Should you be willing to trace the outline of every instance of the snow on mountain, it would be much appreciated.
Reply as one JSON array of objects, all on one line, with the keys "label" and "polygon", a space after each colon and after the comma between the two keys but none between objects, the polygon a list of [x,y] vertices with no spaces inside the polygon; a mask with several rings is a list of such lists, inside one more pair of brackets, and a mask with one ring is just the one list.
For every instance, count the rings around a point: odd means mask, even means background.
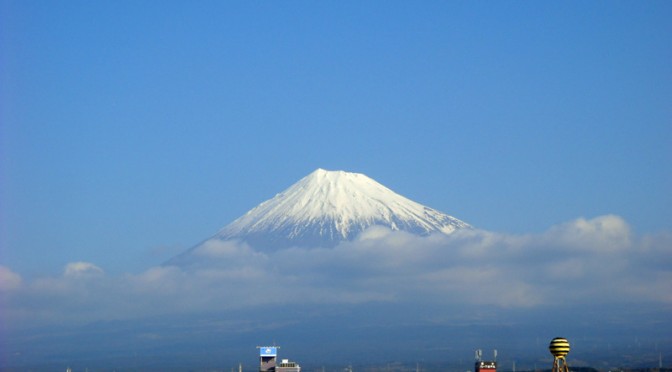
[{"label": "snow on mountain", "polygon": [[302,247],[332,247],[342,241],[351,240],[364,230],[374,225],[378,225],[419,235],[428,235],[432,233],[442,233],[449,234],[457,229],[470,227],[467,223],[403,197],[363,174],[318,169],[274,197],[262,203],[220,230],[216,235],[205,242],[215,239],[223,241],[235,240],[245,242],[259,251],[272,251],[293,246]]}]

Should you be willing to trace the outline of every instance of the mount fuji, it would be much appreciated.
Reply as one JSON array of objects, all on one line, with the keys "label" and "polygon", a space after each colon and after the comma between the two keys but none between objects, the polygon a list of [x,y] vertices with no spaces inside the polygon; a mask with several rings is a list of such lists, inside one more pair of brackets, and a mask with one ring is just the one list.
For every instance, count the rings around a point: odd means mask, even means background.
[{"label": "mount fuji", "polygon": [[181,258],[205,244],[213,241],[233,241],[244,242],[257,251],[270,252],[289,247],[333,247],[341,242],[352,240],[365,229],[374,226],[383,226],[395,231],[403,231],[423,236],[435,233],[449,234],[458,229],[471,228],[470,225],[458,219],[408,199],[402,196],[363,174],[340,171],[330,171],[318,169],[274,197],[262,203],[223,228],[216,234],[183,254],[172,259],[168,264],[178,264]]}]

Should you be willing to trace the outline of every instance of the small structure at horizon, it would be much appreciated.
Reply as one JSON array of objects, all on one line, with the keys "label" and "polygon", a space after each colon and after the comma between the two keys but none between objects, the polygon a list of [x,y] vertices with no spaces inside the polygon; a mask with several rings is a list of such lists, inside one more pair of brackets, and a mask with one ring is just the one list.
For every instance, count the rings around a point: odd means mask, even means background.
[{"label": "small structure at horizon", "polygon": [[557,337],[552,339],[549,345],[549,350],[554,357],[552,372],[569,372],[568,366],[565,357],[570,351],[570,345],[567,339],[561,337]]},{"label": "small structure at horizon", "polygon": [[489,361],[484,361],[482,358],[482,351],[483,350],[479,349],[475,351],[475,365],[474,372],[496,372],[497,365],[496,361],[497,355],[497,350],[493,350],[493,360]]},{"label": "small structure at horizon", "polygon": [[299,364],[288,359],[282,359],[280,363],[277,363],[277,358],[279,346],[258,346],[260,362],[259,372],[300,372],[301,368]]}]

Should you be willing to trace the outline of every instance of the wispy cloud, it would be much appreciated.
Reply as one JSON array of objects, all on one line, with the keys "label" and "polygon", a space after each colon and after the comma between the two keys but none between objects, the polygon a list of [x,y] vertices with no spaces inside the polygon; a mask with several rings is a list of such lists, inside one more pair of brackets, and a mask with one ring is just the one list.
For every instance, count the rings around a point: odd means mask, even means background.
[{"label": "wispy cloud", "polygon": [[67,264],[64,270],[64,277],[74,278],[96,276],[100,276],[104,275],[104,271],[99,267],[91,263],[85,262],[74,262]]},{"label": "wispy cloud", "polygon": [[22,282],[21,276],[13,271],[7,267],[0,265],[0,291],[9,291],[14,290],[19,288]]},{"label": "wispy cloud", "polygon": [[415,303],[433,305],[487,305],[504,309],[530,309],[555,304],[611,304],[624,305],[643,302],[664,308],[672,305],[672,234],[636,237],[626,222],[618,216],[603,216],[592,219],[579,219],[553,227],[540,234],[514,235],[475,230],[460,231],[450,236],[419,237],[378,227],[367,230],[357,240],[329,249],[289,249],[270,254],[256,252],[247,245],[234,242],[210,242],[192,253],[191,265],[152,267],[139,274],[108,275],[97,264],[82,262],[68,263],[61,276],[26,279],[6,267],[0,266],[0,292],[6,320],[14,324],[82,322],[198,312],[283,304],[353,304],[370,302]]}]

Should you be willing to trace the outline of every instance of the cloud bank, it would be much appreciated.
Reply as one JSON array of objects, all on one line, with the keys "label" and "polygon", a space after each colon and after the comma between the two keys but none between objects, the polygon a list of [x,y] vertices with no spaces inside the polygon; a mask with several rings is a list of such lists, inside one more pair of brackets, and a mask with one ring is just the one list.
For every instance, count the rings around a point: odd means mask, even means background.
[{"label": "cloud bank", "polygon": [[513,235],[476,230],[461,230],[449,236],[437,235],[421,237],[377,227],[367,230],[357,239],[329,249],[288,249],[269,254],[259,253],[247,245],[234,242],[212,242],[192,252],[188,266],[154,266],[141,273],[111,276],[95,263],[77,262],[67,264],[61,276],[27,279],[7,267],[0,266],[0,300],[2,323],[17,326],[60,324],[84,324],[89,322],[275,306],[320,304],[409,303],[438,307],[454,305],[522,310],[562,304],[566,306],[646,304],[661,309],[672,309],[672,235],[635,236],[626,222],[618,216],[608,215],[590,219],[579,219],[553,227],[541,234]]}]

